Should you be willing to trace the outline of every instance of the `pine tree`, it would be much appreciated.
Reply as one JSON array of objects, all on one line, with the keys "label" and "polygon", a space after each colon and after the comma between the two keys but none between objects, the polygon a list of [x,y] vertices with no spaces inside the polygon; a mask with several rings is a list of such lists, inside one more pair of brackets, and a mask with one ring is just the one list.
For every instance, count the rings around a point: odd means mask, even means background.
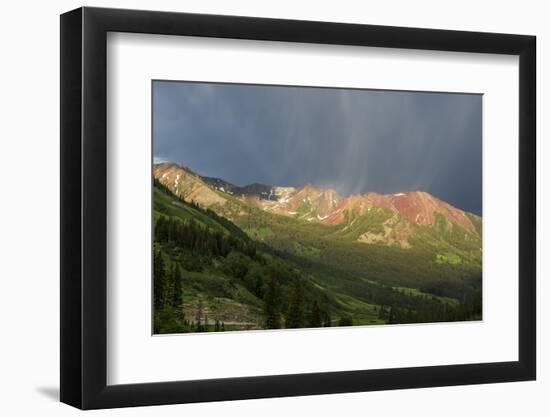
[{"label": "pine tree", "polygon": [[391,324],[395,324],[397,323],[396,318],[396,310],[392,305],[390,309],[388,323]]},{"label": "pine tree", "polygon": [[255,279],[253,290],[253,292],[257,297],[262,298],[263,298],[263,283],[264,285],[263,279],[261,274],[258,274]]},{"label": "pine tree", "polygon": [[164,297],[165,291],[165,268],[162,253],[159,249],[154,251],[153,262],[153,279],[154,305],[155,311],[159,311],[160,309],[164,307],[165,301]]},{"label": "pine tree", "polygon": [[303,288],[299,280],[295,279],[294,285],[286,318],[285,323],[285,328],[300,328],[304,326],[304,297]]},{"label": "pine tree", "polygon": [[324,314],[323,326],[326,327],[330,327],[332,326],[332,322],[330,312],[326,311]]},{"label": "pine tree", "polygon": [[197,308],[196,319],[196,331],[198,332],[202,331],[202,326],[201,322],[203,313],[203,306],[202,299],[199,299]]},{"label": "pine tree", "polygon": [[318,304],[317,300],[315,300],[312,305],[312,306],[309,319],[309,327],[315,328],[316,327],[321,327],[322,325],[321,311]]},{"label": "pine tree", "polygon": [[181,309],[181,305],[183,301],[182,298],[182,284],[181,279],[182,281],[181,272],[179,266],[175,263],[173,264],[172,277],[173,285],[172,298],[171,302],[172,306],[177,313],[178,318],[183,319],[183,314]]},{"label": "pine tree", "polygon": [[277,299],[278,298],[277,289],[277,284],[275,279],[271,277],[268,282],[268,285],[265,293],[264,302],[265,328],[270,329],[277,329],[281,327],[280,318]]}]

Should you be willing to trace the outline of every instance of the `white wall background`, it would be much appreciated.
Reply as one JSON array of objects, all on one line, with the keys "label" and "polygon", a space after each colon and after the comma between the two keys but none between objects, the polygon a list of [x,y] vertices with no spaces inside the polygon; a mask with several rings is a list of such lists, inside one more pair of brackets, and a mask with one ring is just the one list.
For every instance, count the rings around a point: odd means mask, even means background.
[{"label": "white wall background", "polygon": [[[61,0],[54,2],[10,2],[3,5],[0,28],[1,58],[0,71],[3,84],[0,93],[1,152],[0,175],[2,198],[0,206],[0,315],[2,334],[0,345],[0,415],[76,415],[78,411],[58,402],[59,277],[59,14],[82,5],[78,1]],[[550,33],[545,2],[532,0],[516,1],[474,1],[446,2],[425,0],[367,1],[297,1],[212,0],[192,1],[147,0],[98,1],[88,0],[85,5],[318,20],[529,34],[538,36],[539,233],[539,323],[539,377],[537,382],[291,398],[99,411],[93,415],[169,416],[185,413],[195,416],[245,416],[314,415],[321,416],[346,415],[471,416],[488,415],[511,416],[515,415],[546,416],[550,411],[547,394],[550,390],[550,362],[547,358],[550,340],[550,303],[543,303],[550,295],[549,275],[550,267],[543,256],[550,250],[550,221],[539,214],[550,210],[550,193],[542,189],[550,178],[550,168],[542,162],[550,162],[550,148],[542,141],[548,129],[544,119],[550,84],[543,73],[549,74]]]}]

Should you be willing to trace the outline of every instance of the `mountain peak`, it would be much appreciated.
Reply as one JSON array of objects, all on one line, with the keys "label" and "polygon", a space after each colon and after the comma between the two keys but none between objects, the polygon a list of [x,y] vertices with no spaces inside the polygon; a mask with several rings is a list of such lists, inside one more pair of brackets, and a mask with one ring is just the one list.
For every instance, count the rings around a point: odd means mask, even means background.
[{"label": "mountain peak", "polygon": [[411,221],[419,225],[431,225],[435,224],[437,215],[441,215],[470,232],[475,232],[475,228],[472,222],[465,214],[465,212],[443,201],[424,191],[414,191],[412,192],[403,192],[385,195],[370,193],[367,194],[368,198],[376,205],[394,210],[405,216]]},{"label": "mountain peak", "polygon": [[169,162],[162,162],[164,163],[154,164],[153,171],[154,178],[158,180],[162,185],[169,189],[172,193],[188,202],[195,202],[204,206],[210,206],[214,204],[224,205],[226,200],[220,196],[210,187],[203,181],[201,177],[191,170],[175,163]]},{"label": "mountain peak", "polygon": [[170,161],[162,161],[164,162],[155,163],[153,166],[154,169],[160,169],[164,170],[173,169],[178,169],[186,172],[196,176],[200,176],[198,174],[188,167],[184,165],[180,164]]}]

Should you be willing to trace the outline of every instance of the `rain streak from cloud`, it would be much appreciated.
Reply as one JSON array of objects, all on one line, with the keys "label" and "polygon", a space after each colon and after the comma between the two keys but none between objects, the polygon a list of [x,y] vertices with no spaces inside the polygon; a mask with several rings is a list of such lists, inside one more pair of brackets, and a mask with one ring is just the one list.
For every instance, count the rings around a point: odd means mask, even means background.
[{"label": "rain streak from cloud", "polygon": [[478,94],[458,94],[372,90],[161,81],[153,81],[153,133],[154,161],[172,161],[186,166],[204,176],[218,177],[238,185],[257,183],[285,186],[299,186],[309,183],[322,187],[333,188],[343,195],[372,191],[384,194],[419,190],[428,192],[457,207],[478,214],[482,212],[482,96]]}]

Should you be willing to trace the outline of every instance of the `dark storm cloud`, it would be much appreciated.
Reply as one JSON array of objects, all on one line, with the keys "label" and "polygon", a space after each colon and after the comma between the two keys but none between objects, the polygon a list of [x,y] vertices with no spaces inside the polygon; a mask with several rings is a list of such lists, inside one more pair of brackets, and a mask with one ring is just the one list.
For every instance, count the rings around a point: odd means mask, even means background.
[{"label": "dark storm cloud", "polygon": [[219,177],[239,185],[258,183],[299,186],[307,183],[334,188],[342,195],[372,191],[383,193],[424,190],[462,209],[481,214],[481,119],[482,97],[477,95],[286,87],[155,81],[153,104],[154,130],[154,157],[156,161],[167,160],[185,165],[202,175]]}]

